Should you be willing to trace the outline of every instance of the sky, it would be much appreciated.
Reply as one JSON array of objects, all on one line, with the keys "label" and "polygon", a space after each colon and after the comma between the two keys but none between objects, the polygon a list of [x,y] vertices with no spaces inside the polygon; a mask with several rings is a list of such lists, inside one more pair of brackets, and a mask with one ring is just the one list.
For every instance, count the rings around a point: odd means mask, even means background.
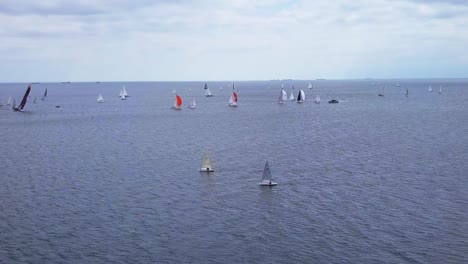
[{"label": "sky", "polygon": [[318,78],[335,79],[380,78],[468,78],[468,0],[227,0],[138,0],[40,0],[0,0],[0,82],[109,81],[194,81],[296,79],[311,80]]}]

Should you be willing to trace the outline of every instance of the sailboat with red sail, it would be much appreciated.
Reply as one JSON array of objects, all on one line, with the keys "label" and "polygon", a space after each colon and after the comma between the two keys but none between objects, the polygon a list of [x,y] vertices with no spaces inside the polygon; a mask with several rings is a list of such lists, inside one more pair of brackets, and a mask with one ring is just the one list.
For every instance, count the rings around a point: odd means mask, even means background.
[{"label": "sailboat with red sail", "polygon": [[172,109],[177,110],[181,110],[182,108],[181,109],[182,104],[182,100],[180,96],[178,95],[176,95],[175,100],[174,107],[173,105]]}]

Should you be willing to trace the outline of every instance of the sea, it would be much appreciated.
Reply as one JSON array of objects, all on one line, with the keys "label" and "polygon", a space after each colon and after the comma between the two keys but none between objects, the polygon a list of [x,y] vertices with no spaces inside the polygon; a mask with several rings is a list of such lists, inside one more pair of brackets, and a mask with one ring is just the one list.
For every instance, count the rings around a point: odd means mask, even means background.
[{"label": "sea", "polygon": [[[468,79],[409,79],[389,80],[361,79],[357,80],[311,80],[231,81],[206,82],[214,97],[205,97],[204,82],[97,82],[35,83],[23,112],[14,112],[6,104],[10,95],[19,105],[28,83],[1,83],[0,91],[0,263],[468,263]],[[299,104],[293,101],[277,104],[281,86],[296,97],[300,89],[304,89],[306,102]],[[278,185],[273,187],[258,186],[266,160]],[[215,172],[199,173],[201,160],[205,149],[210,156]],[[238,99],[238,107],[227,106],[234,84]],[[172,110],[176,92],[183,100],[182,111]],[[119,93],[124,84],[129,95],[126,100],[120,100]],[[186,108],[193,97],[197,104],[195,109]],[[104,103],[96,103],[99,93],[104,97]],[[313,103],[317,95],[322,99],[320,104]],[[331,99],[339,100],[338,104],[328,104]],[[46,88],[49,94],[42,100]]]}]

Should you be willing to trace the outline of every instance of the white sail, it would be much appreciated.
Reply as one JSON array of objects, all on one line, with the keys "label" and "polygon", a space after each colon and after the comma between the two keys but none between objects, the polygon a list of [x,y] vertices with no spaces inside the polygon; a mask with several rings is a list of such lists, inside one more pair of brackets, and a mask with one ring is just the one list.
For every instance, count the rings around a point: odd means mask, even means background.
[{"label": "white sail", "polygon": [[259,185],[264,186],[273,186],[278,184],[274,182],[272,182],[272,180],[271,172],[268,161],[266,161],[263,172],[261,181]]},{"label": "white sail", "polygon": [[312,89],[312,86],[310,82],[309,81],[308,88],[311,89]]},{"label": "white sail", "polygon": [[125,85],[123,85],[122,92],[123,96],[128,97],[129,97],[129,96],[126,90]]},{"label": "white sail", "polygon": [[287,93],[283,88],[281,91],[281,97],[283,101],[287,101],[288,99]]},{"label": "white sail", "polygon": [[201,162],[200,172],[213,172],[214,170],[212,164],[206,151],[206,149],[203,154],[202,163]]},{"label": "white sail", "polygon": [[318,104],[320,104],[320,97],[321,96],[317,95],[315,101],[314,102]]},{"label": "white sail", "polygon": [[433,91],[431,86],[429,86],[428,91],[431,92]]},{"label": "white sail", "polygon": [[297,101],[298,103],[302,103],[305,102],[305,94],[303,90],[301,90],[303,89],[299,90]]},{"label": "white sail", "polygon": [[119,93],[119,97],[122,97],[123,95],[123,89],[122,87]]},{"label": "white sail", "polygon": [[205,94],[206,97],[212,97],[213,96],[209,88],[207,88]]},{"label": "white sail", "polygon": [[10,96],[7,102],[7,106],[10,106],[11,104],[12,99],[11,96]]},{"label": "white sail", "polygon": [[292,91],[291,92],[289,98],[290,101],[294,101],[295,99],[295,98]]},{"label": "white sail", "polygon": [[98,99],[97,97],[97,102],[100,103],[104,102],[104,100],[102,94],[99,94]]},{"label": "white sail", "polygon": [[194,98],[193,97],[188,107],[192,109],[196,108],[196,103]]}]

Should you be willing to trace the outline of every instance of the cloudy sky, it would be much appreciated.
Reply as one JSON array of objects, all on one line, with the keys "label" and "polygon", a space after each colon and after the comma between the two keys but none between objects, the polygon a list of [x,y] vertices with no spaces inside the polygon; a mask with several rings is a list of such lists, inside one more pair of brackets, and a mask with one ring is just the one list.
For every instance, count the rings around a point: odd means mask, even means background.
[{"label": "cloudy sky", "polygon": [[59,81],[107,81],[258,80],[287,78],[304,79],[327,78],[409,78],[468,77],[468,0],[231,0],[202,0],[198,1],[172,0],[0,0],[0,82]]}]

